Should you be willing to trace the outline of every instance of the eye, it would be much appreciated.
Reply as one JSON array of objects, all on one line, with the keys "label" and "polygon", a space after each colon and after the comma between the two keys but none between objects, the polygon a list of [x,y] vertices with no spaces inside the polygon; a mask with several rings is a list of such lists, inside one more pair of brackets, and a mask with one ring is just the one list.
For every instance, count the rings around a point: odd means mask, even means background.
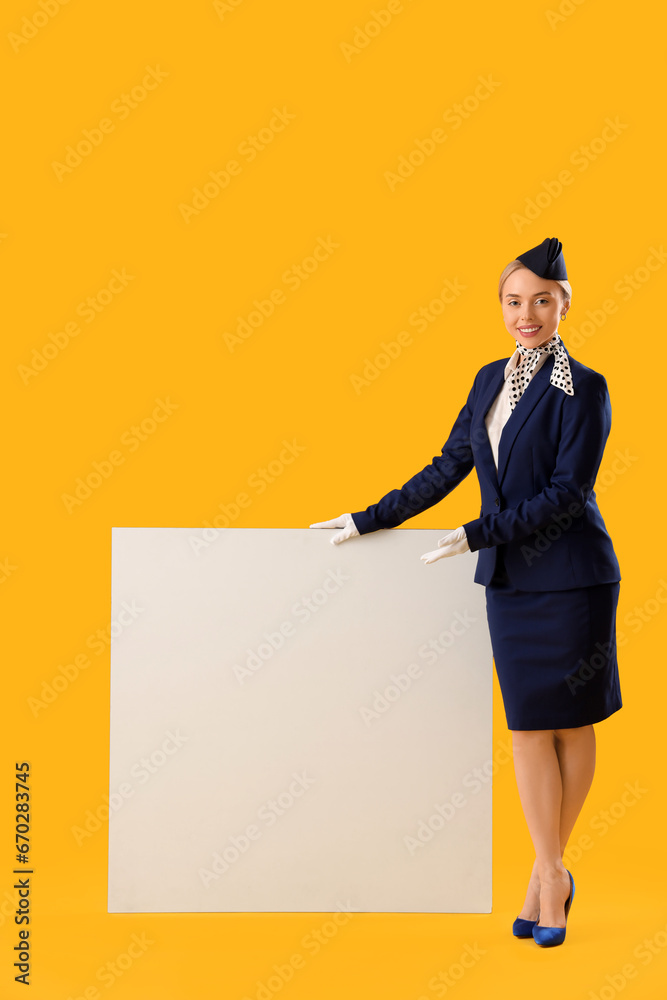
[{"label": "eye", "polygon": [[[512,305],[518,302],[518,300],[514,299],[508,301],[507,305]],[[548,304],[549,300],[545,298],[541,298],[535,301],[540,302],[544,302]]]}]

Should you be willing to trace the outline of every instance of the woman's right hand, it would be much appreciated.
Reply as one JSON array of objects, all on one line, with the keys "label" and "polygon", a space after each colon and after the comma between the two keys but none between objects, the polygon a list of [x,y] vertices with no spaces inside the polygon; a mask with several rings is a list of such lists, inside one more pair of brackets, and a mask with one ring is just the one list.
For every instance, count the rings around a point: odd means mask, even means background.
[{"label": "woman's right hand", "polygon": [[360,534],[355,525],[352,517],[350,513],[344,513],[338,517],[330,520],[311,524],[309,528],[342,528],[330,540],[332,544],[338,544],[350,538]]}]

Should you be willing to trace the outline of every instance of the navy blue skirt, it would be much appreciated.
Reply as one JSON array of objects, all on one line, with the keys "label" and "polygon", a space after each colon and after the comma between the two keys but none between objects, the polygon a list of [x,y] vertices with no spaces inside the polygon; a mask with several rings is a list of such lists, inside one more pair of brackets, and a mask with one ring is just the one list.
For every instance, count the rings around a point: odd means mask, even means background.
[{"label": "navy blue skirt", "polygon": [[508,728],[512,730],[575,728],[602,721],[622,707],[616,648],[616,614],[620,585],[616,582],[558,591],[534,592],[518,590],[508,580],[499,546],[497,570],[486,590],[487,617],[496,671],[503,699]]}]

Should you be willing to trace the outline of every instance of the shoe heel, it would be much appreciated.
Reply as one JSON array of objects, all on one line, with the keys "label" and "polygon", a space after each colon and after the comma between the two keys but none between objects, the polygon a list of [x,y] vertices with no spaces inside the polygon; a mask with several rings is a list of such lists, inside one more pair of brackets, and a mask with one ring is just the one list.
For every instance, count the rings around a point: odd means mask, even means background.
[{"label": "shoe heel", "polygon": [[574,896],[575,890],[575,885],[571,873],[566,869],[568,875],[570,880],[570,893],[564,907],[565,923],[565,927],[539,927],[537,921],[533,928],[532,933],[533,937],[537,944],[543,947],[548,947],[560,945],[564,942],[566,934],[567,920]]}]

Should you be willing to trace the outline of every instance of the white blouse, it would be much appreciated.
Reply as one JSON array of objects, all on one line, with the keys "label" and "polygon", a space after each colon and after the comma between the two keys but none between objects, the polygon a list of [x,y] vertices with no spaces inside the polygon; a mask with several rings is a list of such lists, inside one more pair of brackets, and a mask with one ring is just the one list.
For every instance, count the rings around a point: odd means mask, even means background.
[{"label": "white blouse", "polygon": [[[506,364],[504,371],[504,382],[502,387],[485,416],[485,423],[490,442],[496,468],[498,470],[498,453],[500,437],[504,426],[511,414],[508,379],[510,372],[516,368],[521,358],[521,354],[517,348]],[[452,547],[452,554],[470,551],[465,530],[462,525],[447,536],[448,540],[447,545]],[[538,361],[531,377],[535,375],[547,358],[551,356],[548,352],[544,352]]]}]

